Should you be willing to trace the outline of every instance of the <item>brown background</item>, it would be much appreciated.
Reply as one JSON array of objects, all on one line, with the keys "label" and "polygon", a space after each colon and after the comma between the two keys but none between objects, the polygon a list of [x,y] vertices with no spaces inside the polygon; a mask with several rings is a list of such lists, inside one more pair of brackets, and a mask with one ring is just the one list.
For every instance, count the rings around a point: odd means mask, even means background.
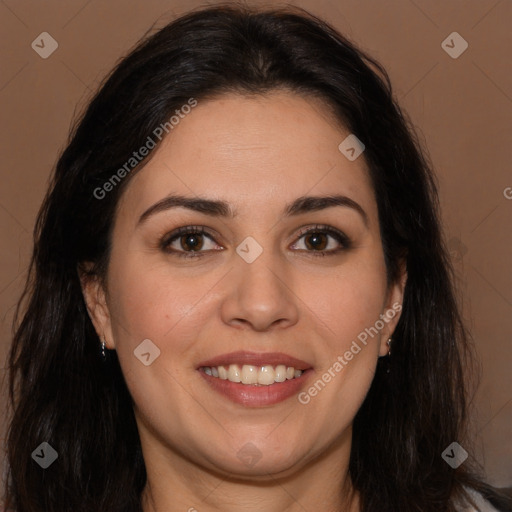
[{"label": "brown background", "polygon": [[[512,2],[508,0],[306,0],[295,3],[326,19],[383,63],[390,75],[397,98],[417,126],[439,176],[442,209],[446,232],[457,269],[464,314],[475,340],[482,366],[482,382],[475,399],[473,422],[479,445],[468,454],[484,463],[489,481],[499,486],[512,486],[512,309],[512,246],[510,236],[512,200],[505,197],[507,187],[512,187],[511,158],[512,77],[509,57],[512,49]],[[156,22],[159,27],[190,8],[206,4],[202,2],[104,0],[42,1],[0,0],[0,30],[3,40],[0,50],[0,107],[3,115],[1,145],[0,204],[0,356],[3,363],[11,338],[10,327],[14,305],[21,291],[30,252],[34,220],[59,151],[64,147],[75,110],[83,106],[101,79],[124,53]],[[440,44],[453,30],[461,34],[470,46],[457,60],[449,57]],[[48,59],[42,59],[30,46],[41,32],[49,32],[60,46]]]}]

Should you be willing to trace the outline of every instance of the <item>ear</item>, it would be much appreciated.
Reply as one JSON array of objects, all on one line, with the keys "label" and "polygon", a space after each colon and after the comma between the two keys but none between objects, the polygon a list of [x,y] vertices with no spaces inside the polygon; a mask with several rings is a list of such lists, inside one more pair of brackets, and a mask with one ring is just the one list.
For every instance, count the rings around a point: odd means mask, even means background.
[{"label": "ear", "polygon": [[111,317],[107,302],[107,294],[103,283],[99,276],[91,272],[94,264],[86,262],[79,265],[77,269],[81,285],[82,292],[87,308],[89,316],[100,339],[105,341],[107,348],[114,349],[115,345],[112,330]]},{"label": "ear", "polygon": [[384,323],[384,327],[381,331],[380,346],[379,356],[386,356],[390,349],[387,342],[392,336],[401,315],[403,302],[404,292],[407,280],[407,273],[405,261],[401,260],[399,275],[395,281],[390,284],[381,318]]}]

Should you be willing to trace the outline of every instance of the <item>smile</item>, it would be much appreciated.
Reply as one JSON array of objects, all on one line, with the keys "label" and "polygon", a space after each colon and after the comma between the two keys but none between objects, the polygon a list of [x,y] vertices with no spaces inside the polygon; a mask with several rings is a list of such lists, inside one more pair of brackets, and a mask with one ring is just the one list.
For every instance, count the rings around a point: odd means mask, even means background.
[{"label": "smile", "polygon": [[314,372],[312,365],[304,361],[283,353],[260,353],[244,351],[239,351],[217,356],[211,359],[200,362],[196,367],[199,373],[213,391],[235,403],[249,407],[259,407],[270,406],[281,402],[299,393]]},{"label": "smile", "polygon": [[205,373],[210,376],[236,383],[241,383],[245,385],[257,385],[266,386],[301,377],[303,370],[296,369],[292,366],[280,365],[275,366],[267,364],[261,366],[230,364],[228,367],[224,366],[207,366],[199,368]]}]

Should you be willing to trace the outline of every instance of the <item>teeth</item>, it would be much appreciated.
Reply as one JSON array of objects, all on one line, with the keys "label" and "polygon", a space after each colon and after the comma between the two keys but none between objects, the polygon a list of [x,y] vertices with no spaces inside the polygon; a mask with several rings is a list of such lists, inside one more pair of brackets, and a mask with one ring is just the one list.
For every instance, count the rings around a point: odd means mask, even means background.
[{"label": "teeth", "polygon": [[227,367],[223,366],[211,367],[203,367],[203,371],[208,375],[233,382],[249,385],[263,385],[267,386],[275,383],[298,378],[302,375],[303,371],[283,365],[278,365],[274,367],[270,365],[257,366],[247,365],[240,366],[236,364],[232,364]]},{"label": "teeth", "polygon": [[[241,373],[240,369],[237,365],[231,364],[229,367],[227,375],[227,379],[232,382],[237,382],[235,383],[241,382]],[[205,370],[207,369],[206,367]]]},{"label": "teeth", "polygon": [[278,382],[284,382],[286,379],[287,370],[285,365],[278,365],[275,370],[275,381]]},{"label": "teeth", "polygon": [[244,365],[242,368],[241,375],[241,382],[244,384],[257,384],[258,382],[258,368],[255,366],[248,365]]},{"label": "teeth", "polygon": [[271,366],[264,366],[262,367],[261,367],[258,373],[258,381],[257,379],[258,384],[263,385],[269,385],[274,383],[275,381],[275,372],[273,367]]}]

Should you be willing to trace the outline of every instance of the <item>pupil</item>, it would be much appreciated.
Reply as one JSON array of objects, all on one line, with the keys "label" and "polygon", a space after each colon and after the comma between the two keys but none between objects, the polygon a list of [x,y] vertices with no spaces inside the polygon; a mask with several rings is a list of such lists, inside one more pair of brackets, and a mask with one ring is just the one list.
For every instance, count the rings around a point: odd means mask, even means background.
[{"label": "pupil", "polygon": [[[311,233],[306,239],[306,240],[308,247],[323,250],[325,247],[325,238],[323,234],[321,233]],[[321,238],[324,237],[324,239]]]},{"label": "pupil", "polygon": [[195,234],[190,234],[182,237],[182,242],[185,247],[190,249],[195,250],[202,247],[200,246],[203,244],[200,243],[199,236]]}]

